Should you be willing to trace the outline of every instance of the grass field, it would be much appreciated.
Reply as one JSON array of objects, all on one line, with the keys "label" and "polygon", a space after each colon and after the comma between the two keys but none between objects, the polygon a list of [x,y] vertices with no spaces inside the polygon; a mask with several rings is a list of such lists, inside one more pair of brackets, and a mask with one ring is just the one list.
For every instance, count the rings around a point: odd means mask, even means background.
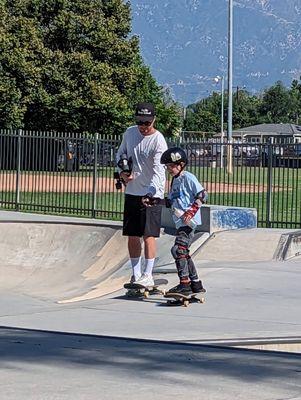
[{"label": "grass field", "polygon": [[[227,174],[226,168],[212,168],[192,167],[194,166],[188,168],[188,170],[197,176],[201,182],[222,183],[248,185],[258,185],[267,184],[268,180],[269,169],[261,167],[233,167],[233,174]],[[298,187],[301,191],[301,173],[299,169],[287,168],[272,168],[271,173],[271,178],[274,185],[282,186],[286,188],[289,187],[293,188]]]},{"label": "grass field", "polygon": [[[258,185],[266,183],[268,180],[269,169],[264,167],[258,167],[236,166],[233,167],[233,174],[227,174],[227,168],[221,168],[203,167],[190,165],[186,169],[198,177],[201,182],[236,184],[242,184],[247,185],[254,184]],[[272,168],[272,180],[274,184],[291,187],[301,187],[301,171],[297,168]],[[22,171],[22,176],[42,176],[47,175],[53,177],[78,177],[82,178],[89,177],[93,177],[93,168],[84,168],[76,172],[56,172],[38,171],[34,172],[30,171]],[[113,178],[115,168],[111,167],[98,167],[97,172],[98,177]],[[16,171],[0,171],[0,181],[1,179],[1,174],[16,175]]]},{"label": "grass field", "polygon": [[[267,193],[221,193],[219,192],[210,194],[209,201],[210,204],[220,204],[230,206],[249,207],[257,209],[258,215],[258,226],[263,227],[269,226],[277,228],[301,228],[301,193],[296,197],[296,192],[284,192],[273,193],[271,200],[271,206],[270,225],[266,224],[267,218]],[[75,215],[85,217],[89,217],[93,216],[93,198],[92,194],[71,193],[58,193],[50,192],[44,193],[38,192],[34,193],[20,192],[19,211],[25,211],[40,212],[65,215]],[[106,219],[121,220],[124,201],[123,193],[109,193],[97,194],[95,206],[95,216],[101,218]],[[15,209],[15,193],[11,192],[0,192],[0,203],[3,209]]]},{"label": "grass field", "polygon": [[[123,202],[123,193],[113,191],[113,177],[114,167],[102,167],[97,170],[99,181],[97,187],[98,192],[94,200],[92,192],[93,173],[90,168],[77,172],[22,172],[22,188],[20,193],[18,206],[16,206],[16,194],[14,190],[16,183],[16,172],[0,171],[0,207],[7,209],[18,209],[22,211],[38,212],[89,217],[94,216],[107,219],[122,220]],[[232,206],[251,207],[257,209],[259,226],[265,226],[295,228],[301,228],[301,173],[299,169],[287,168],[277,168],[247,167],[241,166],[233,168],[233,174],[228,175],[226,169],[195,166],[188,166],[188,170],[195,174],[208,191],[210,204]],[[270,211],[268,219],[268,201],[270,196]],[[269,197],[269,187],[272,191]],[[65,185],[61,183],[65,180]]]}]

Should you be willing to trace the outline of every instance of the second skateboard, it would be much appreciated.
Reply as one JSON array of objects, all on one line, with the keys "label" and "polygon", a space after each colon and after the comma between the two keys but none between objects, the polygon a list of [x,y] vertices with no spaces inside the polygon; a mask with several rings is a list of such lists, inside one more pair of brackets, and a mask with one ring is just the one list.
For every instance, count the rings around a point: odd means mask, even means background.
[{"label": "second skateboard", "polygon": [[168,300],[167,301],[167,305],[174,306],[181,306],[188,307],[189,304],[193,302],[200,303],[202,303],[201,304],[205,302],[205,298],[203,296],[204,292],[205,293],[205,289],[204,291],[197,293],[192,293],[187,295],[176,293],[166,293],[163,297],[170,299]]}]

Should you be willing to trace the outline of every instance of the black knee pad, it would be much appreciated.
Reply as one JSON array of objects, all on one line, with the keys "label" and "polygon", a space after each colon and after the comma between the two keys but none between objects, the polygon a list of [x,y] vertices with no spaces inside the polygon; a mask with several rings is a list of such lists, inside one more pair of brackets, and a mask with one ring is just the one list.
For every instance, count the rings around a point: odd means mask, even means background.
[{"label": "black knee pad", "polygon": [[188,237],[184,234],[185,235],[180,235],[176,237],[175,243],[173,247],[171,249],[171,253],[174,259],[177,260],[185,258],[186,260],[189,256],[189,249],[190,241]]},{"label": "black knee pad", "polygon": [[171,249],[171,253],[174,259],[176,260],[184,258],[186,259],[188,254],[188,252],[186,248],[182,246],[175,244]]}]

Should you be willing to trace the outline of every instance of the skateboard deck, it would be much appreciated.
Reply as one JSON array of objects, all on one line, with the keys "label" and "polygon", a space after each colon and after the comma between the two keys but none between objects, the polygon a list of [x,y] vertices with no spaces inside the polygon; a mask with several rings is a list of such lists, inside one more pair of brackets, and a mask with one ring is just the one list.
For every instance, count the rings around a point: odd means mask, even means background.
[{"label": "skateboard deck", "polygon": [[168,284],[168,279],[155,279],[154,281],[154,285],[152,286],[146,286],[136,283],[128,283],[124,284],[124,288],[128,290],[127,291],[126,293],[127,297],[133,297],[142,296],[146,298],[150,296],[148,295],[155,294],[165,294],[165,290],[159,289],[159,286]]},{"label": "skateboard deck", "polygon": [[175,293],[167,293],[163,296],[166,298],[172,299],[174,300],[169,300],[167,301],[167,305],[169,305],[178,306],[178,305],[186,307],[192,302],[196,302],[201,304],[205,302],[205,298],[202,296],[205,292],[205,289],[204,291],[197,293],[192,293],[188,295],[186,295]]}]

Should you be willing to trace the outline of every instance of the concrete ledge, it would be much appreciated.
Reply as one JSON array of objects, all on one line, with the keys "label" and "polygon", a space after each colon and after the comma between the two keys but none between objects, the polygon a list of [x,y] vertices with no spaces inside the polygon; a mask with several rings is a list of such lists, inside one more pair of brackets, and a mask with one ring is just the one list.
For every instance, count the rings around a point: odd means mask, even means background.
[{"label": "concrete ledge", "polygon": [[[248,229],[257,227],[257,211],[255,208],[235,207],[215,205],[205,205],[201,207],[202,224],[196,229],[199,231],[212,233],[221,231],[239,229]],[[168,231],[175,228],[170,209],[163,207],[162,214],[162,227]]]},{"label": "concrete ledge", "polygon": [[294,232],[286,234],[283,234],[280,239],[274,256],[274,259],[280,261],[284,261],[301,255],[301,230],[299,230]]},{"label": "concrete ledge", "polygon": [[97,219],[86,218],[80,217],[73,217],[58,215],[39,214],[27,213],[14,211],[0,210],[0,223],[26,223],[55,224],[74,225],[95,226],[116,227],[116,229],[122,229],[122,221],[117,221]]}]

